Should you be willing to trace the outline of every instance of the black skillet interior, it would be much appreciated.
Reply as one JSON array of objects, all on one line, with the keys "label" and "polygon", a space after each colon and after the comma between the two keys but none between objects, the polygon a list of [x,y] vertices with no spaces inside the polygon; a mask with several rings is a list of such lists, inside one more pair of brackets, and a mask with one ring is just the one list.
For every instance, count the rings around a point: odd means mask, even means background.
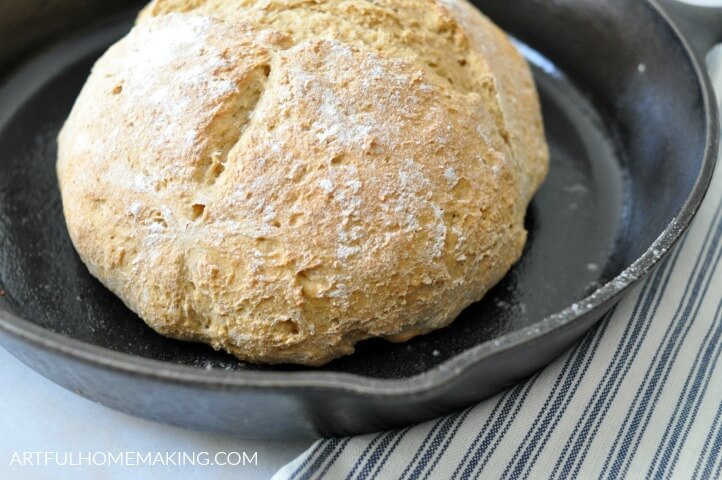
[{"label": "black skillet interior", "polygon": [[[594,0],[557,2],[513,2],[495,0],[480,2],[483,10],[522,41],[535,47],[521,47],[534,66],[552,158],[549,177],[531,205],[527,220],[529,241],[521,261],[483,301],[468,308],[450,327],[399,345],[373,340],[360,343],[355,354],[335,361],[320,369],[384,378],[401,378],[424,372],[467,349],[536,322],[575,303],[618,274],[646,250],[682,207],[700,170],[705,141],[703,107],[690,65],[680,60],[675,76],[663,65],[683,53],[677,44],[674,51],[654,47],[671,34],[660,25],[629,26],[636,9],[650,9],[644,2],[626,2],[629,8],[610,15],[604,2]],[[202,345],[179,342],[158,336],[89,274],[74,251],[65,229],[55,174],[55,138],[96,57],[131,26],[129,14],[57,44],[41,55],[44,68],[36,70],[37,82],[9,83],[0,90],[0,106],[7,120],[0,123],[0,288],[6,291],[0,306],[49,330],[108,349],[177,364],[225,369],[303,370],[292,366],[257,366],[241,364],[232,357]],[[649,41],[651,47],[619,49],[619,38],[633,35],[618,29],[636,28],[637,42]]]}]

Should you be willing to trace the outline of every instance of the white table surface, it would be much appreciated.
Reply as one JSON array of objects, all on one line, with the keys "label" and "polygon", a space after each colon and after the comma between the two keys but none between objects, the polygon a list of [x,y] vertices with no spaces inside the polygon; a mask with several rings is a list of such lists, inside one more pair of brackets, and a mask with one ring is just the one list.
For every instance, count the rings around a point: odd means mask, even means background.
[{"label": "white table surface", "polygon": [[[74,394],[53,383],[30,369],[0,347],[0,479],[17,480],[71,479],[75,480],[94,479],[151,479],[155,480],[197,478],[230,479],[268,479],[279,468],[307,448],[313,441],[278,442],[250,440],[224,435],[190,431],[137,418],[111,410]],[[118,466],[18,466],[16,462],[11,465],[14,452],[124,452],[128,451],[173,452],[246,452],[250,458],[257,451],[258,465],[213,467],[209,466],[144,466],[140,467]]]}]

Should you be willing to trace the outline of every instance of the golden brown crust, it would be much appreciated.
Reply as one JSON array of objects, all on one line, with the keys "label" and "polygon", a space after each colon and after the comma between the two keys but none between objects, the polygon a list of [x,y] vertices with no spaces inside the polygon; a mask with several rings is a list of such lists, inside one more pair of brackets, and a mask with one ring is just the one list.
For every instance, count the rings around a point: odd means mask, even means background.
[{"label": "golden brown crust", "polygon": [[351,352],[356,341],[374,336],[399,341],[449,324],[468,303],[479,300],[519,258],[525,239],[523,213],[546,172],[547,159],[538,104],[528,68],[502,33],[464,2],[450,5],[421,0],[333,1],[155,0],[141,14],[138,26],[98,61],[59,138],[58,172],[70,237],[90,270],[158,332],[180,339],[203,341],[248,361],[317,365]]}]

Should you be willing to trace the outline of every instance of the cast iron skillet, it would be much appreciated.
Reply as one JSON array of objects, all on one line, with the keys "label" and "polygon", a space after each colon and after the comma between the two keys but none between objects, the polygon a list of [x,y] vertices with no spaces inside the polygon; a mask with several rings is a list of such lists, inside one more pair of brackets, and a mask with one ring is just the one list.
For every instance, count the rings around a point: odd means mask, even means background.
[{"label": "cast iron skillet", "polygon": [[55,137],[94,61],[105,48],[129,29],[132,15],[112,16],[132,2],[91,2],[68,0],[70,16],[46,10],[64,2],[43,2],[28,14],[20,2],[10,2],[9,12],[21,17],[35,16],[42,29],[31,33],[4,17],[6,36],[0,62],[6,62],[42,36],[52,37],[47,48],[9,73],[0,90],[0,287],[0,339],[9,351],[48,378],[86,397],[122,411],[191,428],[231,432],[254,437],[288,437],[361,433],[422,421],[481,400],[526,377],[564,351],[610,309],[626,291],[662,259],[693,218],[711,178],[718,142],[717,111],[709,81],[690,45],[700,54],[721,37],[722,17],[719,10],[678,9],[684,20],[700,15],[691,43],[684,40],[654,4],[639,0],[479,1],[480,8],[516,38],[532,63],[541,98],[552,159],[551,174],[528,211],[529,242],[521,262],[483,301],[468,308],[452,326],[401,345],[372,340],[360,344],[355,354],[320,368],[247,366],[206,346],[169,340],[155,334],[88,273],[71,246],[63,220],[55,174]]}]

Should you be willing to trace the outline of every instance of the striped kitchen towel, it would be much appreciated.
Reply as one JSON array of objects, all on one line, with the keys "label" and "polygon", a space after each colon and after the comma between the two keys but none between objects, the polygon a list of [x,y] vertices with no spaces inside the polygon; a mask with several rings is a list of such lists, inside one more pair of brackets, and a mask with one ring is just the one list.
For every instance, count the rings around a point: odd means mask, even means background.
[{"label": "striped kitchen towel", "polygon": [[[357,437],[320,440],[275,475],[274,479],[350,479],[601,478],[665,478],[722,479],[722,260],[722,168],[717,168],[710,190],[690,230],[664,261],[574,348],[522,384],[470,408],[439,419],[408,428]],[[722,51],[718,47],[709,64],[718,93],[722,99]]]}]

